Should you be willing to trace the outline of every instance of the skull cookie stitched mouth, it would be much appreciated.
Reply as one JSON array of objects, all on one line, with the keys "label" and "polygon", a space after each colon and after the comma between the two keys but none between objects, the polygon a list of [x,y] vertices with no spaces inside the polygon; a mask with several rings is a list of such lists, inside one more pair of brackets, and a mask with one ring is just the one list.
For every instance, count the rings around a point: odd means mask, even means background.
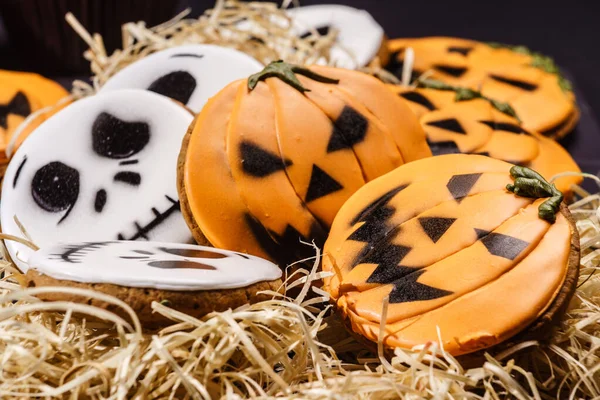
[{"label": "skull cookie stitched mouth", "polygon": [[141,238],[149,241],[148,235],[152,230],[160,225],[172,215],[173,213],[180,212],[180,201],[174,199],[168,195],[165,195],[166,200],[171,204],[165,211],[161,212],[156,208],[154,206],[151,210],[154,217],[150,222],[145,225],[140,225],[138,221],[134,221],[135,233],[128,237],[122,232],[117,235],[118,240],[137,240]]}]

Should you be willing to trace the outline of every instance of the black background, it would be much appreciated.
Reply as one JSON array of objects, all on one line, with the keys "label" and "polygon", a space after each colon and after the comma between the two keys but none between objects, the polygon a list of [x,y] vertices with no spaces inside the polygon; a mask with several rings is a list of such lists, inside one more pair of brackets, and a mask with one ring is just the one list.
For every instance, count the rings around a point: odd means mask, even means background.
[{"label": "black background", "polygon": [[[532,49],[552,56],[570,78],[574,81],[579,105],[582,111],[582,118],[576,132],[562,142],[585,170],[597,174],[600,170],[600,130],[597,117],[600,113],[600,0],[545,1],[529,0],[455,0],[451,1],[397,0],[326,0],[327,3],[344,4],[368,10],[384,28],[389,37],[411,37],[443,35],[524,45]],[[0,28],[0,68],[13,69],[35,69],[21,61],[14,48],[28,45],[14,40],[8,41]],[[179,10],[189,7],[193,9],[192,16],[198,16],[207,8],[214,5],[214,0],[179,0]],[[318,0],[301,0],[302,5],[326,3]],[[165,20],[171,16],[165,15]]]}]

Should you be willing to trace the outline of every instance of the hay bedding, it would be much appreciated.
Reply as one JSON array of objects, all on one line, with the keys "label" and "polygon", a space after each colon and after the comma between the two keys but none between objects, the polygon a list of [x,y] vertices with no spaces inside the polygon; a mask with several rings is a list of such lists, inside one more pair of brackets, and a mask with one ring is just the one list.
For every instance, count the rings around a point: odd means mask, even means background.
[{"label": "hay bedding", "polygon": [[[0,260],[0,398],[181,399],[239,398],[336,399],[505,399],[584,399],[600,397],[600,194],[592,195],[577,187],[578,201],[570,206],[581,234],[582,266],[579,286],[564,320],[553,336],[551,345],[542,347],[535,341],[521,343],[474,368],[465,369],[435,342],[410,351],[397,349],[391,358],[367,352],[364,346],[348,334],[335,314],[329,309],[327,294],[311,284],[324,276],[317,270],[321,252],[317,248],[312,271],[297,270],[286,280],[286,291],[299,294],[293,298],[277,293],[268,301],[196,319],[168,308],[166,304],[152,303],[154,311],[170,318],[174,324],[158,332],[144,332],[134,312],[123,302],[100,293],[64,288],[25,288],[22,276],[11,262]],[[218,1],[216,7],[197,20],[186,20],[183,15],[159,27],[148,29],[141,23],[124,25],[124,49],[107,57],[100,37],[90,35],[70,16],[70,21],[91,46],[85,57],[90,60],[94,77],[92,86],[77,82],[73,92],[74,99],[91,94],[116,71],[145,54],[178,44],[197,42],[219,43],[244,50],[265,63],[281,58],[300,63],[326,57],[335,37],[335,31],[311,44],[295,37],[289,31],[289,19],[272,4]],[[84,304],[39,301],[35,296],[48,291],[77,293],[110,301],[127,311],[129,318],[125,320],[105,310]],[[252,32],[238,30],[236,23],[241,15],[258,23]],[[248,41],[249,35],[262,39]],[[600,184],[600,178],[587,176]]]}]

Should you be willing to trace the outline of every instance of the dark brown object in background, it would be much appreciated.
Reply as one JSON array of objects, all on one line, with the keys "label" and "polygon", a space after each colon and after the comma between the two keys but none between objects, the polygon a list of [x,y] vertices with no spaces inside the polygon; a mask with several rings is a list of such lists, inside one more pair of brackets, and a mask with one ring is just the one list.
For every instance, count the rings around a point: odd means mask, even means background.
[{"label": "dark brown object in background", "polygon": [[157,25],[173,17],[177,11],[178,0],[0,0],[0,14],[3,19],[12,44],[27,64],[26,67],[47,74],[70,74],[85,73],[89,71],[89,62],[83,58],[83,53],[88,47],[65,20],[65,14],[70,10],[90,33],[101,33],[109,55],[114,49],[122,47],[121,28],[122,23],[145,20],[147,26]]}]

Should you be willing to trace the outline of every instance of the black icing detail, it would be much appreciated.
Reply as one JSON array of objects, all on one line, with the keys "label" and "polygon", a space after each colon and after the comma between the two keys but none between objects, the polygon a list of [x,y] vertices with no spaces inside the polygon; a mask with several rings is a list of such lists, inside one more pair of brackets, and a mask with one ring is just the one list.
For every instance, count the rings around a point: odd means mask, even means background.
[{"label": "black icing detail", "polygon": [[441,238],[452,225],[456,220],[456,218],[430,217],[422,217],[417,219],[421,226],[430,239],[435,243]]},{"label": "black icing detail", "polygon": [[488,250],[490,254],[511,260],[514,260],[529,244],[528,242],[507,235],[491,232],[481,239],[481,241]]},{"label": "black icing detail", "polygon": [[454,118],[445,119],[441,120],[427,122],[426,125],[435,127],[454,132],[460,134],[466,134],[466,132],[458,120]]},{"label": "black icing detail", "polygon": [[[320,36],[324,36],[328,35],[331,29],[331,26],[327,25],[323,26],[317,27],[315,29]],[[308,31],[300,35],[300,39],[304,39],[308,37],[311,36],[312,32],[313,31]]]},{"label": "black icing detail", "polygon": [[494,130],[504,131],[519,134],[529,134],[522,127],[517,124],[508,123],[504,122],[488,121],[477,121],[489,127]]},{"label": "black icing detail", "polygon": [[454,141],[447,141],[433,142],[428,139],[427,138],[427,142],[433,155],[435,156],[447,154],[460,154],[461,152],[457,145]]},{"label": "black icing detail", "polygon": [[24,156],[24,157],[15,174],[13,181],[13,188],[15,188],[18,182],[18,179],[26,162],[27,162],[27,156]]},{"label": "black icing detail", "polygon": [[119,165],[122,166],[138,164],[138,160],[125,160],[127,161],[123,161],[119,162]]},{"label": "black icing detail", "polygon": [[338,118],[334,121],[333,130],[328,144],[327,151],[329,153],[339,150],[348,149],[361,142],[364,140],[368,130],[368,120],[362,115],[350,106],[345,106]]},{"label": "black icing detail", "polygon": [[94,206],[95,211],[98,213],[102,212],[107,200],[107,194],[106,190],[102,189],[101,189],[99,190],[98,190],[95,197]]},{"label": "black icing detail", "polygon": [[261,148],[257,145],[248,141],[243,141],[240,145],[240,156],[242,167],[245,173],[255,177],[263,178],[274,173],[285,170],[285,168],[292,165],[292,161],[287,159],[283,160],[277,155],[269,152]]},{"label": "black icing detail", "polygon": [[45,211],[55,213],[67,210],[64,216],[60,219],[59,224],[67,217],[78,199],[80,185],[79,172],[63,163],[58,161],[54,161],[49,163],[38,169],[33,178],[31,184],[31,190],[32,196],[37,205]]},{"label": "black icing detail", "polygon": [[366,281],[368,283],[377,283],[386,284],[397,280],[415,271],[417,268],[401,266],[400,263],[405,256],[412,250],[412,248],[400,245],[392,244],[381,246],[369,253],[369,255],[362,260],[360,264],[378,264],[376,268]]},{"label": "black icing detail", "polygon": [[119,182],[125,183],[132,186],[139,186],[141,182],[141,175],[138,173],[130,171],[122,171],[117,173],[114,177],[114,181]]},{"label": "black icing detail", "polygon": [[31,112],[30,104],[25,94],[20,91],[18,91],[8,104],[4,105],[0,105],[0,127],[7,129],[8,125],[8,115],[11,114],[18,115],[23,117],[27,117]]},{"label": "black icing detail", "polygon": [[538,87],[537,85],[527,82],[519,80],[506,78],[498,75],[491,74],[490,77],[496,81],[510,85],[526,91],[535,91]]},{"label": "black icing detail", "polygon": [[129,238],[125,238],[123,234],[119,233],[117,236],[118,240],[137,240],[141,238],[146,239],[149,232],[156,227],[162,223],[172,214],[180,211],[180,202],[166,195],[166,199],[172,204],[165,212],[161,213],[160,212],[154,213],[155,217],[150,223],[145,226],[140,226],[137,222],[134,224],[136,227],[136,232],[133,236]]},{"label": "black icing detail", "polygon": [[452,176],[447,185],[447,188],[455,200],[460,203],[461,200],[468,195],[470,191],[482,174],[480,173],[473,173],[471,174],[466,174],[456,175]]},{"label": "black icing detail", "polygon": [[426,271],[422,270],[418,270],[392,283],[394,286],[389,295],[389,301],[393,304],[418,301],[424,301],[436,299],[453,294],[453,292],[436,288],[417,282],[417,279]]},{"label": "black icing detail", "polygon": [[288,224],[282,234],[278,234],[268,230],[257,220],[251,214],[245,213],[244,218],[254,237],[262,249],[282,268],[301,259],[305,259],[315,255],[311,246],[300,244],[301,240],[308,243],[313,242],[319,247],[322,247],[325,241],[326,234],[318,224],[314,223],[311,227],[308,237],[303,236],[298,230]]},{"label": "black icing detail", "polygon": [[170,58],[203,58],[204,56],[199,54],[187,53],[176,53],[178,54],[171,55]]},{"label": "black icing detail", "polygon": [[[385,69],[397,77],[401,79],[402,77],[402,73],[404,64],[403,59],[399,56],[404,52],[404,48],[394,52],[390,54],[390,60],[385,67]],[[415,81],[419,76],[423,74],[423,72],[413,68],[411,76],[411,82]]]},{"label": "black icing detail", "polygon": [[97,249],[108,245],[114,242],[106,241],[101,242],[90,242],[77,245],[66,245],[61,253],[52,255],[59,258],[68,263],[79,263],[81,262],[80,258],[85,254]]},{"label": "black icing detail", "polygon": [[305,199],[307,203],[326,196],[343,189],[343,186],[324,171],[316,165],[313,165],[310,181]]},{"label": "black icing detail", "polygon": [[148,251],[142,250],[133,250],[134,253],[145,255],[153,255],[154,253]]},{"label": "black icing detail", "polygon": [[204,250],[194,249],[176,248],[172,248],[160,247],[159,250],[166,253],[179,256],[193,258],[216,259],[227,258],[227,255],[222,254],[217,252]]},{"label": "black icing detail", "polygon": [[426,108],[431,111],[437,110],[434,104],[422,94],[416,91],[409,91],[398,94],[405,99],[409,101],[420,105]]},{"label": "black icing detail", "polygon": [[433,66],[434,69],[445,74],[458,78],[465,74],[467,72],[467,68],[463,67],[457,67],[445,65],[441,65],[439,64]]},{"label": "black icing detail", "polygon": [[466,56],[474,49],[471,47],[451,46],[447,48],[447,52],[450,53],[456,53],[460,54],[464,56]]},{"label": "black icing detail", "polygon": [[175,100],[185,105],[188,103],[197,85],[196,79],[187,71],[174,71],[157,79],[148,86],[147,90],[157,93]]},{"label": "black icing detail", "polygon": [[359,222],[367,221],[370,217],[370,215],[380,207],[386,206],[389,201],[397,194],[406,188],[409,184],[404,184],[406,185],[401,185],[389,191],[377,199],[366,207],[359,213],[355,216],[351,222],[351,226]]},{"label": "black icing detail", "polygon": [[353,232],[347,239],[367,243],[372,243],[376,242],[384,237],[387,232],[388,228],[386,224],[387,220],[394,214],[395,210],[394,208],[387,205],[383,205],[372,210],[364,221],[365,223]]},{"label": "black icing detail", "polygon": [[92,144],[94,152],[100,156],[115,159],[122,159],[127,158],[141,151],[148,143],[150,139],[150,129],[148,124],[144,122],[126,122],[106,112],[102,112],[96,119],[92,127]]},{"label": "black icing detail", "polygon": [[480,240],[486,236],[491,232],[489,231],[476,228],[474,228],[475,232],[477,236],[477,240]]},{"label": "black icing detail", "polygon": [[148,263],[148,266],[157,268],[166,269],[190,269],[213,270],[217,269],[213,266],[189,260],[159,260],[157,261],[152,261]]}]

